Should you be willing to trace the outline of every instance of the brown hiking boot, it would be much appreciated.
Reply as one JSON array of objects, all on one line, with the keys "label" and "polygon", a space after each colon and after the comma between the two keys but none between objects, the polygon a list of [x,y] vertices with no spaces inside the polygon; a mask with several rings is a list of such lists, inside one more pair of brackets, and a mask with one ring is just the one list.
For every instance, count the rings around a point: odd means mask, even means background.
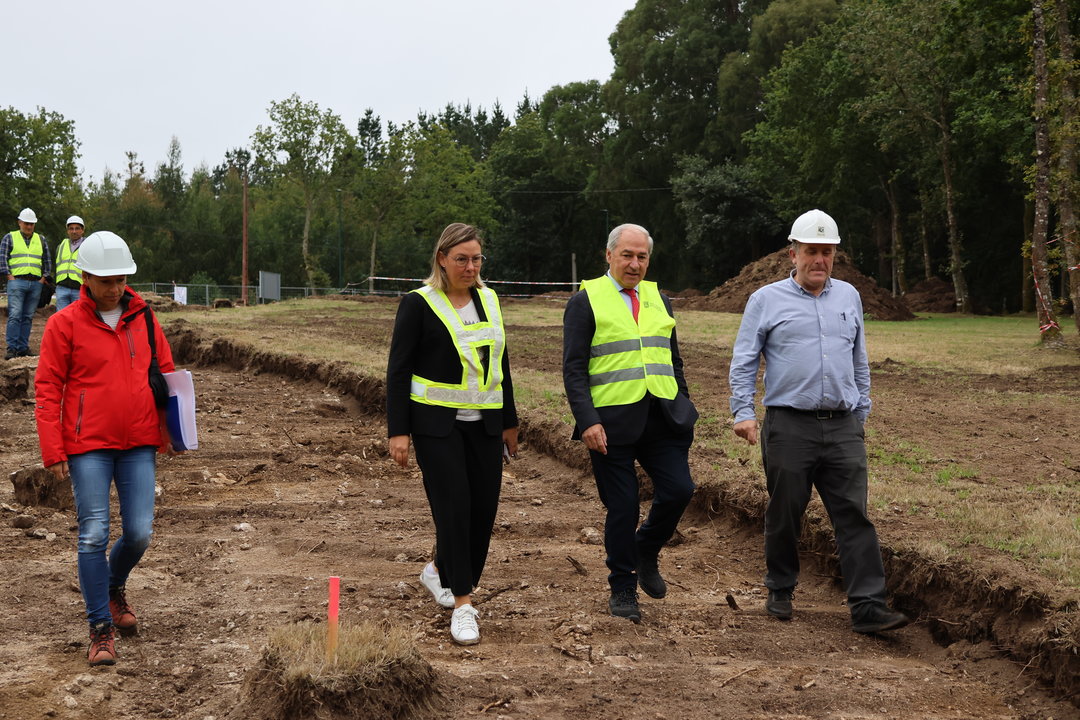
[{"label": "brown hiking boot", "polygon": [[117,654],[115,647],[114,627],[104,621],[90,628],[90,644],[88,654],[88,661],[91,666],[108,665],[115,665]]},{"label": "brown hiking boot", "polygon": [[122,586],[109,589],[109,608],[113,625],[122,636],[138,634],[137,619],[133,610],[126,600],[125,588]]}]

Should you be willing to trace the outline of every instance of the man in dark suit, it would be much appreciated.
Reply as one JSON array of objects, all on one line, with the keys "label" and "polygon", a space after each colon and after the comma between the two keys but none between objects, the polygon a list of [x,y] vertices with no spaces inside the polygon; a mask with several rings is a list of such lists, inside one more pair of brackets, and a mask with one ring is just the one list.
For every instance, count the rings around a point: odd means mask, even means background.
[{"label": "man in dark suit", "polygon": [[[609,269],[605,276],[582,282],[581,291],[568,301],[564,315],[564,386],[576,423],[573,439],[580,439],[588,446],[599,495],[607,511],[605,534],[611,614],[640,623],[637,584],[652,598],[664,598],[668,589],[658,569],[658,553],[672,536],[694,490],[687,461],[697,414],[689,398],[675,332],[675,321],[669,300],[659,293],[656,283],[644,281],[654,241],[643,227],[627,224],[615,228],[609,236],[606,253]],[[638,529],[639,501],[635,459],[648,474],[654,486],[653,501],[646,521]]]}]

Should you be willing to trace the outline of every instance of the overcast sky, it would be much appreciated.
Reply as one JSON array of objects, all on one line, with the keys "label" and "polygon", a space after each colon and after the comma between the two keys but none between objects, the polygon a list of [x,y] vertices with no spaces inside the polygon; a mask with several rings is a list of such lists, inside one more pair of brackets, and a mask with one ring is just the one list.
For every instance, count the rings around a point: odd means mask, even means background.
[{"label": "overcast sky", "polygon": [[526,91],[535,99],[553,85],[609,77],[613,66],[608,39],[622,15],[634,5],[634,0],[307,0],[297,1],[186,0],[162,3],[126,0],[22,0],[6,5],[2,20],[9,43],[0,66],[0,102],[30,114],[39,105],[74,121],[83,178],[100,180],[106,167],[120,173],[126,168],[125,151],[136,151],[150,173],[164,160],[172,136],[179,138],[186,174],[199,164],[217,165],[228,149],[247,145],[256,126],[266,123],[269,103],[295,93],[337,113],[351,131],[368,106],[385,120],[401,123],[415,118],[418,111],[437,112],[449,102],[489,108],[498,100],[509,117]]}]

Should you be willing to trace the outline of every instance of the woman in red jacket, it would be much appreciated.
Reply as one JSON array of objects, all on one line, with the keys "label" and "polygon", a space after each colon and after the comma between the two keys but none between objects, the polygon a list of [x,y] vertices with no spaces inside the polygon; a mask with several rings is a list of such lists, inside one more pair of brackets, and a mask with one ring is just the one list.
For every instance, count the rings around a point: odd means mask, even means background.
[{"label": "woman in red jacket", "polygon": [[[137,269],[125,241],[110,232],[95,232],[83,242],[75,266],[84,273],[80,299],[53,315],[46,324],[36,376],[36,417],[43,465],[60,479],[71,479],[78,518],[78,573],[90,627],[89,664],[113,665],[117,656],[114,635],[137,633],[137,620],[125,596],[125,581],[150,543],[155,497],[155,454],[160,446],[172,453],[148,380],[152,353],[148,332],[154,332],[157,360],[163,372],[174,370],[171,350],[160,327],[144,300],[126,285],[126,278]],[[109,494],[112,481],[117,487],[123,532],[106,556],[109,534]]]}]

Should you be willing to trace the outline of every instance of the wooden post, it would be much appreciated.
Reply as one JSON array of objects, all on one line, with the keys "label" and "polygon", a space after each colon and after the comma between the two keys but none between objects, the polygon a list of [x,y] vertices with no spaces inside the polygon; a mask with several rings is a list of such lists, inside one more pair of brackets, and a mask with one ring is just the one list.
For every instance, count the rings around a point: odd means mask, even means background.
[{"label": "wooden post", "polygon": [[332,662],[335,656],[338,642],[339,616],[339,596],[340,578],[337,576],[330,576],[329,582],[328,625],[328,631],[326,647],[326,659],[328,663]]}]

